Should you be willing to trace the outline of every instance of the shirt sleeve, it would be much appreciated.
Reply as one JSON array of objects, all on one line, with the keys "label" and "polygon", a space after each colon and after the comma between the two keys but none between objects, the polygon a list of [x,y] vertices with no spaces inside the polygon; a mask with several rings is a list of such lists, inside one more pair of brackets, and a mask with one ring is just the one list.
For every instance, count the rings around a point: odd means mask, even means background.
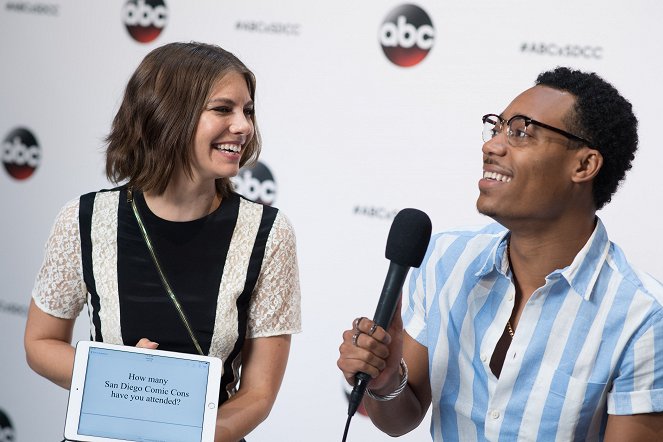
[{"label": "shirt sleeve", "polygon": [[256,284],[249,309],[249,317],[247,337],[253,338],[297,333],[301,331],[301,308],[299,276],[296,251],[296,241],[294,231],[288,219],[279,210],[267,241],[264,258],[260,275]]},{"label": "shirt sleeve", "polygon": [[78,215],[79,200],[75,199],[66,204],[61,210],[56,218],[45,247],[45,253],[43,262],[36,279],[32,294],[32,298],[37,306],[46,313],[59,318],[70,319],[76,318],[86,304],[87,290],[83,279]]},{"label": "shirt sleeve", "polygon": [[425,290],[426,286],[426,268],[428,267],[430,258],[430,246],[420,267],[412,270],[410,275],[407,292],[407,296],[403,296],[402,316],[404,327],[408,334],[418,342],[426,347],[428,346],[426,318],[426,294]]},{"label": "shirt sleeve", "polygon": [[608,393],[608,414],[627,415],[658,412],[663,411],[663,311],[659,311],[652,315],[648,321],[644,323],[640,333],[634,336],[625,351],[619,368],[618,375],[614,381],[612,391]]}]

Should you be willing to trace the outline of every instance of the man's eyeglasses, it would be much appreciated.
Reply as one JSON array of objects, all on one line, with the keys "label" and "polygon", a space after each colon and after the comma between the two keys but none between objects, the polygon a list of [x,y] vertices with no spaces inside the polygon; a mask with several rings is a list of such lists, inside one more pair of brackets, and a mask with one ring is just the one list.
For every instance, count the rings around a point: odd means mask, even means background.
[{"label": "man's eyeglasses", "polygon": [[498,135],[506,125],[507,129],[506,133],[509,144],[516,147],[527,145],[529,136],[527,130],[530,125],[533,125],[550,130],[572,140],[577,141],[589,146],[592,144],[587,140],[558,128],[540,122],[522,115],[516,115],[512,117],[507,121],[498,115],[494,114],[487,114],[482,117],[483,125],[483,134],[482,132],[483,141],[486,142]]}]

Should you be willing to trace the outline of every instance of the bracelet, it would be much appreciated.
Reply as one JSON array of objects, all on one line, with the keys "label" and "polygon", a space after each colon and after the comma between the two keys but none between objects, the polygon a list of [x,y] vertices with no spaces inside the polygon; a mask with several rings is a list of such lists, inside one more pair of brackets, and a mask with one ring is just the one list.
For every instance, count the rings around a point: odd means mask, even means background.
[{"label": "bracelet", "polygon": [[401,359],[400,366],[403,372],[400,383],[393,392],[385,395],[379,395],[373,392],[368,387],[366,390],[367,395],[371,398],[378,401],[389,401],[395,398],[402,393],[407,385],[408,377],[408,369],[404,359]]}]

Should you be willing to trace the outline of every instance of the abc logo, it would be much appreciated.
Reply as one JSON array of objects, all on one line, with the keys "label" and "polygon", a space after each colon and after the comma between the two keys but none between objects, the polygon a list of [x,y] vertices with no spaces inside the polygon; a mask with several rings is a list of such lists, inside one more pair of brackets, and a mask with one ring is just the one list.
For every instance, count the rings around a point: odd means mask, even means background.
[{"label": "abc logo", "polygon": [[267,205],[272,205],[276,199],[276,184],[270,170],[262,162],[257,162],[255,166],[251,168],[242,168],[237,176],[231,178],[237,192],[250,200]]},{"label": "abc logo", "polygon": [[431,19],[423,9],[413,4],[406,4],[397,7],[389,13],[379,30],[379,40],[385,54],[392,63],[402,67],[410,67],[416,65],[424,59],[434,45],[435,33]]},{"label": "abc logo", "polygon": [[41,162],[41,150],[34,135],[28,129],[22,128],[17,128],[10,132],[3,141],[1,153],[4,166],[8,173],[15,179],[20,180],[29,178],[34,172]]},{"label": "abc logo", "polygon": [[137,41],[141,43],[147,43],[152,41],[158,37],[168,21],[168,11],[163,0],[128,0],[122,9],[122,20],[131,36]]},{"label": "abc logo", "polygon": [[15,436],[15,432],[12,426],[11,422],[6,414],[0,409],[0,442],[15,442],[16,440]]}]

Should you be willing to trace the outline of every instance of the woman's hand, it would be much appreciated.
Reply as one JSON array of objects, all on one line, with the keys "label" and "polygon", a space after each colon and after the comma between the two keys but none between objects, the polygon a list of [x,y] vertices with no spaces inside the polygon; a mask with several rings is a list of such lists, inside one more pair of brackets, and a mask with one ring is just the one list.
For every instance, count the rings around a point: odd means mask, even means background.
[{"label": "woman's hand", "polygon": [[147,338],[141,338],[136,345],[136,347],[142,348],[155,349],[160,345],[156,342],[154,342]]}]

